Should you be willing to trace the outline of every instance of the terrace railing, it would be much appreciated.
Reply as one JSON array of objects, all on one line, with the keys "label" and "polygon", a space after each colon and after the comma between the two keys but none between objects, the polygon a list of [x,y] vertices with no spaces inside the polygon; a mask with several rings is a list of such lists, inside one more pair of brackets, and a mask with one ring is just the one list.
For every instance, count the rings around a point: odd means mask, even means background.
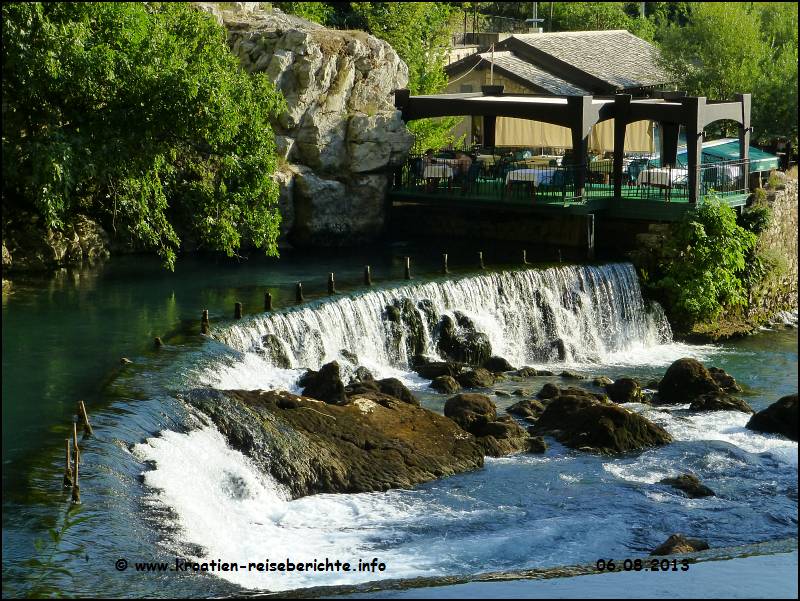
[{"label": "terrace railing", "polygon": [[[395,175],[394,189],[420,195],[434,195],[516,203],[572,204],[614,197],[613,159],[599,159],[576,165],[561,164],[561,157],[533,157],[519,160],[485,154],[483,160],[464,161],[456,158],[440,157],[431,158],[415,153]],[[689,202],[689,169],[683,166],[652,167],[646,159],[633,159],[625,162],[621,185],[621,200],[640,200]],[[722,196],[746,194],[748,190],[748,161],[737,160],[702,165],[698,171],[700,200],[712,194]],[[582,192],[579,187],[580,180],[584,183]]]}]

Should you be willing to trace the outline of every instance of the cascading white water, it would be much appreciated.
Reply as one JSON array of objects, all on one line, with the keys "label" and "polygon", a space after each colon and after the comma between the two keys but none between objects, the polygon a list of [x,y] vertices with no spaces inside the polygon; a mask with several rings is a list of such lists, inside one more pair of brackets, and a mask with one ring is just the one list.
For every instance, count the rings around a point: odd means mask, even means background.
[{"label": "cascading white water", "polygon": [[[492,345],[492,352],[518,365],[542,363],[559,360],[567,363],[600,362],[610,354],[662,344],[672,340],[668,322],[658,307],[647,307],[642,297],[634,268],[629,264],[609,264],[601,266],[566,266],[541,270],[525,270],[477,275],[454,281],[436,281],[342,297],[288,312],[255,316],[215,331],[214,336],[230,347],[246,353],[262,350],[262,338],[269,333],[281,342],[293,367],[317,368],[325,362],[341,357],[341,350],[347,350],[372,365],[407,367],[410,359],[404,343],[398,345],[386,316],[386,307],[406,297],[413,302],[425,328],[426,355],[438,356],[435,338],[426,315],[436,320],[459,310],[473,321],[477,329],[487,335]],[[562,356],[558,357],[552,346],[555,341],[563,342]],[[424,311],[421,302],[428,302]]]}]

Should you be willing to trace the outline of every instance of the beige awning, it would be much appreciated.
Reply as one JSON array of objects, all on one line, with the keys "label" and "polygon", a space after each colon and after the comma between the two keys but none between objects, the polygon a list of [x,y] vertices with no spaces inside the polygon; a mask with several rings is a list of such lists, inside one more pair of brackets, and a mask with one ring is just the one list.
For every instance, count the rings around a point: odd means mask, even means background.
[{"label": "beige awning", "polygon": [[[496,123],[495,142],[496,146],[507,146],[561,148],[573,148],[570,128],[542,122],[508,117],[498,117]],[[654,149],[652,121],[638,121],[630,124],[626,127],[625,152],[639,152],[652,153]],[[610,119],[597,124],[593,127],[589,140],[590,150],[597,152],[613,152],[613,142],[614,120]]]}]

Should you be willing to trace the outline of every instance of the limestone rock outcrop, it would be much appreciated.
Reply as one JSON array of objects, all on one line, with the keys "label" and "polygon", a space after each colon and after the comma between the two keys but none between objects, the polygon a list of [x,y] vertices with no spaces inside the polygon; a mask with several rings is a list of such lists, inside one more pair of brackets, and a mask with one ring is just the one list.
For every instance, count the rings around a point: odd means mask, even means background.
[{"label": "limestone rock outcrop", "polygon": [[386,216],[385,198],[390,170],[402,163],[413,140],[394,105],[393,91],[407,86],[409,70],[389,44],[364,32],[332,30],[298,17],[239,3],[244,6],[222,9],[211,2],[200,6],[215,15],[227,29],[229,46],[247,72],[266,74],[286,98],[286,110],[274,121],[281,166],[276,178],[281,188],[280,210],[283,216],[282,239],[295,245],[333,246],[365,242],[381,236]]}]

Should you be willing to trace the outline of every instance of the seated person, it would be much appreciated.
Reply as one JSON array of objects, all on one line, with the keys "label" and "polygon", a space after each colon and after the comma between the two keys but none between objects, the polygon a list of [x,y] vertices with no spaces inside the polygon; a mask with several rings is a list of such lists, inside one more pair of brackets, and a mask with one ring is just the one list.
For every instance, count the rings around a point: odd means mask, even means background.
[{"label": "seated person", "polygon": [[456,152],[456,163],[454,171],[454,175],[459,178],[464,178],[468,175],[472,162],[471,157],[463,152]]},{"label": "seated person", "polygon": [[423,159],[423,166],[426,167],[435,163],[436,159],[435,158],[433,149],[429,149],[425,151]]}]

